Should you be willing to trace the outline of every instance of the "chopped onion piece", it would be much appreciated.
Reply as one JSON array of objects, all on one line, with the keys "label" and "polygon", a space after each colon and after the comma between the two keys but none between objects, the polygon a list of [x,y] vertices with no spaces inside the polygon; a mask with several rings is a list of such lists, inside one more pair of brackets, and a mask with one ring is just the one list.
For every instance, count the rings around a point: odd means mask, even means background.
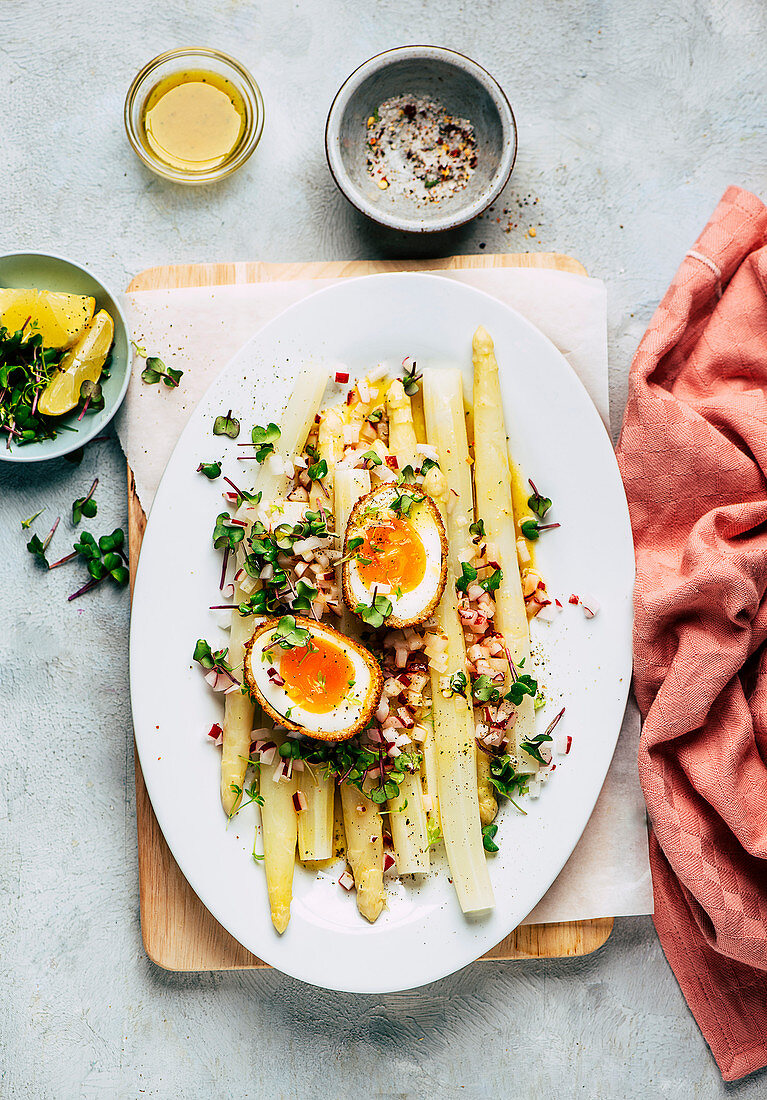
[{"label": "chopped onion piece", "polygon": [[589,594],[581,597],[580,601],[583,608],[584,614],[587,619],[592,619],[598,612],[601,606],[594,596]]}]

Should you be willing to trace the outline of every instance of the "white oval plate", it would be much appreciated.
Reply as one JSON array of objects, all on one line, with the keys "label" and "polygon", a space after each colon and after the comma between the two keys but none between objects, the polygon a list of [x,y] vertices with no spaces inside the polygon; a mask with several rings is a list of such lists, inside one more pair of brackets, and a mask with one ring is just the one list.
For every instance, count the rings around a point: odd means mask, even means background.
[{"label": "white oval plate", "polygon": [[[146,784],[160,827],[184,875],[209,910],[238,941],[266,962],[303,981],[338,990],[377,993],[416,987],[460,969],[503,939],[536,905],[568,859],[592,812],[614,750],[630,682],[633,552],[626,502],[611,444],[591,400],[564,358],[536,328],[497,300],[459,283],[433,275],[397,273],[346,281],[302,300],[264,327],[235,357],[209,389],[182,434],[160,484],[143,542],[133,603],[131,635],[131,689],[136,738]],[[222,508],[221,481],[211,482],[196,472],[199,462],[225,454],[224,472],[237,483],[249,482],[249,463],[236,460],[237,446],[210,434],[214,416],[231,408],[241,420],[243,441],[252,424],[279,420],[298,367],[310,360],[348,366],[354,378],[382,361],[397,365],[408,354],[421,366],[457,363],[470,380],[472,333],[481,323],[492,333],[501,370],[505,416],[516,461],[554,501],[553,517],[563,525],[539,540],[538,559],[550,589],[566,606],[553,624],[533,623],[533,646],[545,656],[539,674],[550,702],[537,717],[541,730],[563,704],[568,709],[558,731],[572,735],[572,747],[537,800],[525,799],[526,817],[507,804],[499,817],[499,853],[489,860],[497,907],[488,914],[466,918],[460,910],[441,855],[422,883],[390,884],[388,907],[373,927],[358,915],[354,899],[337,886],[339,866],[317,875],[296,866],[291,923],[282,938],[272,928],[262,867],[251,860],[255,820],[251,806],[226,826],[219,798],[219,754],[206,732],[222,715],[222,698],[211,693],[191,657],[196,638],[227,644],[207,607],[219,601],[220,556],[211,546],[212,522]],[[593,593],[602,609],[591,622],[566,599],[572,593]]]}]

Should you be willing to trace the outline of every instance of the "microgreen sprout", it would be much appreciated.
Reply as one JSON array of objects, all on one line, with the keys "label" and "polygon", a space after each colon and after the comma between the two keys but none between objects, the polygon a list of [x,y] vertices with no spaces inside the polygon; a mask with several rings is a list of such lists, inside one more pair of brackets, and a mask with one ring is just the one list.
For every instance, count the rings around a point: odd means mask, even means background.
[{"label": "microgreen sprout", "polygon": [[476,582],[485,592],[491,593],[497,591],[502,579],[502,572],[500,568],[493,569],[488,576],[478,581],[478,573],[476,568],[469,563],[465,562],[461,562],[462,576],[456,580],[456,589],[467,595],[469,587]]},{"label": "microgreen sprout", "polygon": [[372,424],[380,422],[383,416],[383,407],[377,407],[372,410],[366,417],[366,421]]},{"label": "microgreen sprout", "polygon": [[411,368],[406,365],[410,357],[406,357],[403,361],[403,372],[402,381],[404,390],[407,396],[412,397],[418,393],[419,389],[419,383],[423,375],[417,372],[417,365],[414,360]]},{"label": "microgreen sprout", "polygon": [[425,498],[423,494],[406,490],[402,490],[397,496],[393,498],[389,507],[397,515],[407,517],[414,504],[422,502]]},{"label": "microgreen sprout", "polygon": [[427,836],[428,846],[431,848],[444,839],[439,825],[437,821],[431,818],[427,819]]},{"label": "microgreen sprout", "polygon": [[472,536],[472,541],[477,544],[485,535],[485,530],[484,521],[480,518],[469,526],[469,531]]},{"label": "microgreen sprout", "polygon": [[213,544],[216,549],[223,549],[234,550],[239,542],[246,536],[244,527],[233,523],[230,516],[227,512],[222,512],[217,517],[213,535]]},{"label": "microgreen sprout", "polygon": [[256,505],[261,502],[262,492],[252,493],[241,489],[232,481],[228,477],[224,476],[224,481],[228,483],[237,494],[236,506],[238,507],[245,501],[251,504]]},{"label": "microgreen sprout", "polygon": [[366,624],[376,629],[381,627],[392,612],[393,604],[386,596],[378,593],[376,588],[374,588],[371,601],[368,605],[361,603],[357,605],[356,612]]},{"label": "microgreen sprout", "polygon": [[466,674],[462,671],[458,671],[450,676],[448,681],[449,695],[459,695],[466,699],[467,695],[468,680]]},{"label": "microgreen sprout", "polygon": [[86,497],[76,499],[72,505],[72,522],[74,526],[78,525],[82,517],[93,518],[97,512],[97,505],[93,497],[93,495],[99,483],[99,479],[95,478]]},{"label": "microgreen sprout", "polygon": [[307,472],[308,477],[313,481],[320,481],[327,476],[328,470],[326,459],[321,459],[308,467]]},{"label": "microgreen sprout", "polygon": [[27,549],[36,559],[39,562],[47,568],[49,567],[46,556],[46,552],[60,521],[60,517],[57,517],[51,529],[43,541],[34,533],[27,545]]},{"label": "microgreen sprout", "polygon": [[221,475],[221,461],[214,461],[209,463],[201,462],[197,468],[197,472],[202,474],[210,480],[215,480]]},{"label": "microgreen sprout", "polygon": [[[78,416],[78,421],[82,420],[85,413],[89,408],[91,412],[98,411],[103,408],[105,404],[101,385],[96,381],[86,380],[82,383],[78,400],[82,403],[82,408]],[[102,377],[104,373],[102,369]]]},{"label": "microgreen sprout", "polygon": [[520,524],[520,529],[525,538],[531,541],[536,541],[539,537],[541,532],[561,527],[560,523],[547,524],[543,525],[532,519],[525,519]]},{"label": "microgreen sprout", "polygon": [[363,460],[367,469],[382,465],[382,460],[379,454],[374,450],[370,448],[362,457]]},{"label": "microgreen sprout", "polygon": [[538,490],[530,478],[529,483],[533,491],[533,495],[529,498],[527,503],[531,510],[539,519],[543,519],[552,506],[552,502],[550,498],[543,496]]},{"label": "microgreen sprout", "polygon": [[524,674],[516,677],[510,686],[509,690],[503,698],[511,702],[516,706],[520,706],[525,696],[529,696],[535,698],[538,688],[537,682],[530,675]]},{"label": "microgreen sprout", "polygon": [[167,367],[159,357],[151,356],[146,358],[146,365],[140,374],[143,382],[150,385],[159,383],[161,379],[168,388],[177,388],[184,371]]},{"label": "microgreen sprout", "polygon": [[32,524],[46,509],[44,507],[35,513],[27,519],[21,521],[21,529],[29,529]]},{"label": "microgreen sprout", "polygon": [[208,671],[212,670],[229,673],[231,672],[231,666],[226,660],[228,650],[227,646],[214,652],[206,639],[198,639],[193,652],[193,660],[199,663],[204,670]]},{"label": "microgreen sprout", "polygon": [[52,566],[52,568],[71,560],[73,556],[82,556],[91,580],[67,598],[71,602],[109,577],[119,587],[127,585],[130,573],[124,564],[125,558],[122,548],[124,544],[124,531],[118,527],[111,534],[101,536],[97,542],[93,535],[86,531],[82,532],[79,540],[74,545],[74,555],[68,555]]},{"label": "microgreen sprout", "polygon": [[251,434],[252,443],[256,448],[255,458],[258,463],[262,464],[270,454],[274,453],[275,449],[275,443],[279,440],[281,433],[280,429],[278,425],[270,422],[266,427],[257,425],[253,427]]},{"label": "microgreen sprout", "polygon": [[420,474],[424,476],[433,468],[440,469],[438,461],[432,459],[426,456],[422,461],[420,469]]},{"label": "microgreen sprout", "polygon": [[275,645],[285,649],[289,649],[301,647],[307,647],[310,643],[310,631],[298,625],[294,615],[285,615],[279,621],[276,632],[272,635],[270,649]]},{"label": "microgreen sprout", "polygon": [[231,439],[235,439],[239,436],[240,430],[240,421],[236,418],[232,416],[231,408],[226,414],[216,416],[214,420],[213,431],[213,435],[218,436],[226,436]]},{"label": "microgreen sprout", "polygon": [[500,850],[494,839],[498,830],[498,824],[492,823],[482,827],[482,832],[483,846],[485,850],[490,853],[495,853]]}]

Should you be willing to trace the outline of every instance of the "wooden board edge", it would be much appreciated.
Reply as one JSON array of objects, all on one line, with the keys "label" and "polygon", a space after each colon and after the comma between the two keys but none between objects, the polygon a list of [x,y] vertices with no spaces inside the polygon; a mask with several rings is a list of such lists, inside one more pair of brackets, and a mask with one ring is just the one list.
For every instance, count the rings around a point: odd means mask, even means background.
[{"label": "wooden board edge", "polygon": [[167,275],[172,272],[174,288],[227,285],[255,282],[319,278],[356,277],[360,275],[402,271],[429,271],[433,272],[471,268],[515,267],[546,268],[586,276],[586,269],[578,260],[565,254],[553,252],[532,252],[528,253],[506,253],[470,254],[445,258],[410,260],[369,260],[292,262],[284,263],[250,262],[190,264],[156,266],[143,270],[133,278],[127,288],[128,293],[157,289],[167,289]]}]

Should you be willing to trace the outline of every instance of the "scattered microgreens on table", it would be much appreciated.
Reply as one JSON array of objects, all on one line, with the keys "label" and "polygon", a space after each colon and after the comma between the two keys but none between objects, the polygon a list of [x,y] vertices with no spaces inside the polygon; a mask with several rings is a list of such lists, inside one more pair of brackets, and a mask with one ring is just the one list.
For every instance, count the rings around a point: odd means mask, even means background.
[{"label": "scattered microgreens on table", "polygon": [[72,522],[74,526],[78,525],[82,517],[93,518],[97,513],[97,505],[93,495],[99,483],[99,479],[95,478],[86,496],[75,500],[72,505]]},{"label": "scattered microgreens on table", "polygon": [[138,355],[146,360],[146,364],[141,373],[141,378],[144,383],[149,385],[158,384],[161,379],[168,388],[177,388],[184,372],[167,366],[159,357],[148,355],[145,347],[138,345],[135,341],[131,341],[133,347]]}]

